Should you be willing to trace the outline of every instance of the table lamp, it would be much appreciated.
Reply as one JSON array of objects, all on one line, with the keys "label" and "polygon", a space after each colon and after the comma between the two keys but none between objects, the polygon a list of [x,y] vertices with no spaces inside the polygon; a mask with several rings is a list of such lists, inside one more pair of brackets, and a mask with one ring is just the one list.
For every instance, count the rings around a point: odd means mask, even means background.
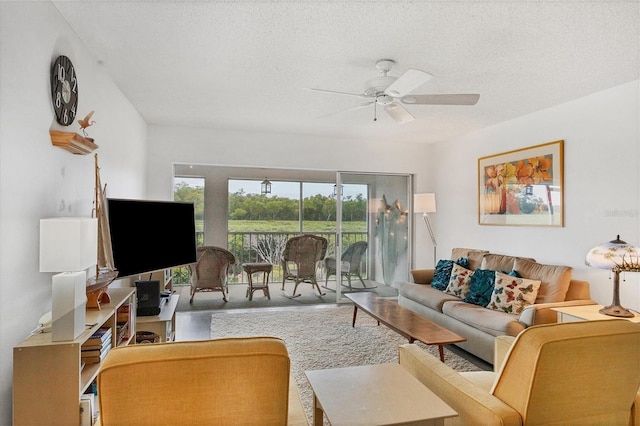
[{"label": "table lamp", "polygon": [[625,308],[620,305],[619,296],[619,280],[620,272],[640,272],[640,248],[631,245],[621,240],[619,234],[616,239],[599,245],[591,249],[586,256],[585,264],[594,268],[611,270],[614,275],[614,279],[613,300],[611,305],[602,308],[599,312],[605,315],[627,318],[634,317],[634,313]]},{"label": "table lamp", "polygon": [[52,341],[63,341],[74,340],[85,330],[86,308],[86,270],[97,263],[97,248],[98,242],[97,219],[93,218],[74,217],[40,219],[40,272],[62,272],[52,276]]},{"label": "table lamp", "polygon": [[433,245],[434,255],[434,269],[436,265],[437,254],[436,256],[437,246],[435,237],[428,217],[428,213],[436,213],[435,193],[425,193],[421,194],[414,194],[414,213],[422,213],[426,225]]}]

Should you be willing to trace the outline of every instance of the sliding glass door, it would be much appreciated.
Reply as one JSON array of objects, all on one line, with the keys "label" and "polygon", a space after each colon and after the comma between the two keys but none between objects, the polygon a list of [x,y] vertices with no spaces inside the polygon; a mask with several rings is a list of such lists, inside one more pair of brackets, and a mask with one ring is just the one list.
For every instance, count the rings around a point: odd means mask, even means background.
[{"label": "sliding glass door", "polygon": [[344,301],[343,294],[348,292],[363,291],[373,292],[381,296],[393,296],[397,294],[394,284],[408,280],[411,254],[409,241],[410,225],[408,212],[411,183],[411,175],[338,172],[336,178],[336,207],[337,228],[335,254],[342,260],[335,263],[336,292],[338,301]]}]

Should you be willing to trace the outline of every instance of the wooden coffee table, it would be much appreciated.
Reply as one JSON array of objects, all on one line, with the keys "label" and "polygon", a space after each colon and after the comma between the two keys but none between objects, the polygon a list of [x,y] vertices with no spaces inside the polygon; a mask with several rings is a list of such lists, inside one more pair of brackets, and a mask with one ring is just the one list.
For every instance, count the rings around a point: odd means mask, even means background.
[{"label": "wooden coffee table", "polygon": [[314,392],[313,426],[323,426],[323,412],[332,426],[417,424],[424,425],[444,425],[444,418],[457,417],[457,413],[416,378],[398,364],[389,363],[381,364],[331,369],[304,371]]},{"label": "wooden coffee table", "polygon": [[381,323],[408,339],[410,344],[417,340],[428,345],[438,345],[440,358],[444,363],[444,354],[443,345],[466,341],[466,339],[444,328],[424,317],[408,309],[401,306],[394,300],[380,297],[368,292],[348,293],[344,295],[354,303],[354,309],[352,327],[355,327],[357,312],[359,308]]}]

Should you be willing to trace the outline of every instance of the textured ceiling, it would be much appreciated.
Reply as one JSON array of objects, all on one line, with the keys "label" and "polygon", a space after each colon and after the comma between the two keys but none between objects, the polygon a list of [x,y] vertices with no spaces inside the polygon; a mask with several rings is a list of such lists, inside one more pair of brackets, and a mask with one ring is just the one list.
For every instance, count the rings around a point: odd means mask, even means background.
[{"label": "textured ceiling", "polygon": [[[640,77],[640,2],[634,1],[476,1],[125,1],[54,1],[56,7],[148,123],[358,138],[426,142],[441,141],[631,81]],[[362,102],[359,98],[309,91],[304,88],[318,88],[346,92],[362,92],[366,80],[379,75],[374,63],[381,58],[390,58],[398,63],[389,75],[398,76],[411,67],[432,73],[435,77],[412,92],[421,94],[478,93],[481,100],[474,106],[406,106],[417,120],[399,125],[378,108],[378,121],[373,122],[374,107],[332,114],[358,106]]]}]

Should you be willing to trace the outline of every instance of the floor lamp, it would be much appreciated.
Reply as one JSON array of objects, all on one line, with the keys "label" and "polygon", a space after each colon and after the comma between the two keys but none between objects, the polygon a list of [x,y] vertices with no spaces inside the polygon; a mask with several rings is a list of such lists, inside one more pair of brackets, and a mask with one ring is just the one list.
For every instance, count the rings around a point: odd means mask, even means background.
[{"label": "floor lamp", "polygon": [[437,249],[437,245],[433,230],[429,220],[428,213],[436,213],[435,193],[425,193],[421,194],[414,194],[414,213],[422,213],[426,225],[432,242],[433,247],[434,269],[436,265],[437,254],[436,253]]}]

